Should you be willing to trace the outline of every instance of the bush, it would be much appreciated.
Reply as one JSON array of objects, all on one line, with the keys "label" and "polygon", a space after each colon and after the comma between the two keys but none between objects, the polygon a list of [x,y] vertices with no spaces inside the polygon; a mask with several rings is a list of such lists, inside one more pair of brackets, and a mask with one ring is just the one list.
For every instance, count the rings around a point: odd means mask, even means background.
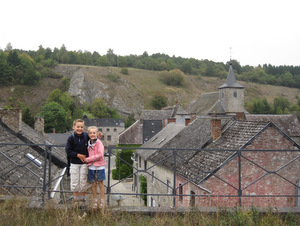
[{"label": "bush", "polygon": [[[123,150],[119,149],[116,154],[118,157],[116,157],[115,162],[116,168],[113,173],[112,171],[112,176],[114,180],[123,179],[128,177],[132,177],[133,171],[133,160],[131,159],[133,155],[134,149],[125,149]],[[121,160],[118,158],[119,157],[121,158]],[[119,174],[120,172],[120,176]]]},{"label": "bush", "polygon": [[122,68],[121,71],[122,74],[128,75],[129,73],[128,68]]},{"label": "bush", "polygon": [[109,80],[116,83],[119,82],[120,78],[120,76],[115,74],[108,74],[107,77]]},{"label": "bush", "polygon": [[157,92],[153,98],[152,97],[151,103],[154,108],[160,110],[162,108],[167,106],[167,97],[161,92]]},{"label": "bush", "polygon": [[[140,186],[140,193],[143,194],[147,194],[147,182],[146,177],[145,177],[141,175],[139,176]],[[146,195],[142,195],[141,198],[143,199],[145,207],[146,205],[147,207],[147,197]]]},{"label": "bush", "polygon": [[185,75],[182,71],[178,69],[176,69],[169,71],[170,72],[166,71],[162,72],[161,75],[160,80],[167,85],[176,86],[184,86],[186,83],[186,79]]}]

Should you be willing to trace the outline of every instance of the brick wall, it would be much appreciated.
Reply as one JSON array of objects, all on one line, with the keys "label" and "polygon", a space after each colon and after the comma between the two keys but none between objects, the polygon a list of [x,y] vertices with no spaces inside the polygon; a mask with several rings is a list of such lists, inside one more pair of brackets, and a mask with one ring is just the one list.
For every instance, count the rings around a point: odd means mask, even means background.
[{"label": "brick wall", "polygon": [[[299,152],[265,152],[252,151],[248,152],[243,152],[241,160],[242,167],[241,170],[243,195],[296,195],[296,187],[287,181],[291,181],[295,185],[300,178],[300,160],[298,159],[293,163],[286,165],[296,157],[299,156]],[[217,178],[213,176],[201,185],[206,188],[212,191],[212,194],[217,195],[238,195],[237,190],[230,186],[231,185],[238,189],[238,158],[236,157],[215,174],[229,184],[227,184],[221,181]],[[269,127],[248,146],[245,150],[252,150],[256,149],[267,150],[292,150],[296,148],[289,140],[273,127]],[[242,199],[242,205],[248,207],[254,206],[259,207],[292,207],[296,206],[296,197],[250,197]],[[237,197],[233,197],[229,198],[225,197],[214,197],[209,200],[206,198],[203,199],[201,205],[207,204],[210,200],[213,206],[223,207],[224,206],[234,206],[238,205],[239,201]],[[266,173],[266,171],[271,171],[277,173]],[[262,179],[254,183],[253,182],[262,177]],[[246,187],[252,183],[252,186]],[[252,162],[248,161],[247,159],[251,160]],[[287,180],[283,179],[282,177],[286,178]]]}]

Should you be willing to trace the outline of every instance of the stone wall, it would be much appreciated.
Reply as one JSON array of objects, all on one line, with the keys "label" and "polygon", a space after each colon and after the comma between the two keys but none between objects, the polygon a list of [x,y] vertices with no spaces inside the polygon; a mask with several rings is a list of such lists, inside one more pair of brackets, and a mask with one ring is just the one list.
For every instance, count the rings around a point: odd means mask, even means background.
[{"label": "stone wall", "polygon": [[10,128],[17,133],[19,133],[22,129],[22,110],[18,109],[0,109],[0,117],[3,123],[4,123]]}]

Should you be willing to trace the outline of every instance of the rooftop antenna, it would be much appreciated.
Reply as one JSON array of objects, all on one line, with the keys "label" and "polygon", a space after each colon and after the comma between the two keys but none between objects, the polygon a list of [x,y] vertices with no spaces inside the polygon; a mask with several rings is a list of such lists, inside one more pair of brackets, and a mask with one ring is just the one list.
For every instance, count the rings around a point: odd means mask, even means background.
[{"label": "rooftop antenna", "polygon": [[232,64],[232,47],[228,47],[230,48],[230,64]]}]

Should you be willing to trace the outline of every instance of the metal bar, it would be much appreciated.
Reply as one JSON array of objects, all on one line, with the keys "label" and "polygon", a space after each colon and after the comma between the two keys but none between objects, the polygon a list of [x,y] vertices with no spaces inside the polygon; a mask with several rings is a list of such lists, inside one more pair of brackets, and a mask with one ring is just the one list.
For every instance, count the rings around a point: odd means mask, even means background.
[{"label": "metal bar", "polygon": [[172,191],[173,195],[173,208],[177,207],[176,206],[176,150],[173,150],[174,161],[174,165],[173,170],[174,168],[173,177],[173,193]]},{"label": "metal bar", "polygon": [[44,198],[46,190],[46,179],[47,163],[47,152],[45,149],[44,154],[44,170],[43,179],[43,183],[42,198],[42,202],[43,206],[45,204],[45,200]]},{"label": "metal bar", "polygon": [[239,177],[238,181],[239,185],[238,191],[239,201],[239,205],[241,208],[242,204],[242,195],[241,182],[242,178],[241,180],[241,151],[239,150],[237,151],[238,159],[238,179]]},{"label": "metal bar", "polygon": [[[52,189],[51,188],[51,166],[52,158],[51,147],[47,146],[46,145],[46,149],[47,155],[49,152],[49,156],[48,160],[49,164],[48,175],[48,185],[49,189],[48,190]],[[52,198],[51,197],[51,193],[49,191],[48,193],[48,199]]]},{"label": "metal bar", "polygon": [[110,146],[108,146],[108,155],[109,153],[108,160],[108,171],[107,186],[107,192],[108,196],[107,201],[107,205],[111,204],[110,203],[111,186],[110,184],[111,170],[110,171],[111,167],[111,157],[112,147]]}]

